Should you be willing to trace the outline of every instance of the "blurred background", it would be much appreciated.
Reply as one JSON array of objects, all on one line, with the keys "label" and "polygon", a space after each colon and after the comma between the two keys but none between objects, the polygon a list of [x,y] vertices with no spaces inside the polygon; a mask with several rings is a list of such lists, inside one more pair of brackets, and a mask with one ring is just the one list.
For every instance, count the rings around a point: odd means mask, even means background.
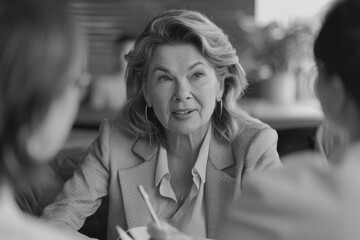
[{"label": "blurred background", "polygon": [[[115,116],[126,99],[124,54],[131,48],[135,38],[150,19],[167,9],[182,8],[197,10],[205,14],[223,29],[229,36],[238,53],[241,63],[247,74],[249,86],[244,97],[238,100],[241,107],[251,115],[268,124],[276,130],[279,137],[277,149],[283,163],[308,159],[314,159],[312,155],[304,154],[316,149],[318,127],[323,122],[323,114],[315,94],[314,83],[316,76],[315,64],[312,59],[312,45],[324,12],[332,0],[126,0],[67,0],[69,4],[69,9],[75,16],[80,25],[84,30],[89,43],[88,58],[88,70],[93,80],[90,89],[85,95],[71,133],[63,149],[46,168],[48,179],[43,184],[27,189],[25,193],[19,193],[17,200],[22,209],[27,212],[39,216],[45,206],[51,203],[86,155],[88,147],[97,135],[101,120]],[[100,207],[95,214],[88,218],[79,232],[98,239],[106,239],[107,219],[109,199],[104,196]],[[329,146],[339,148],[341,141],[334,141]],[[325,140],[328,135],[324,129],[323,134]]]},{"label": "blurred background", "polygon": [[314,81],[316,77],[316,71],[312,56],[312,42],[319,26],[324,12],[332,0],[190,0],[68,0],[70,10],[84,29],[89,42],[88,63],[88,69],[93,77],[93,85],[84,100],[72,132],[65,146],[66,149],[88,146],[96,136],[101,119],[105,117],[111,117],[116,114],[123,103],[125,86],[123,77],[124,67],[122,61],[124,52],[131,48],[131,40],[127,42],[127,50],[123,50],[119,39],[124,36],[137,36],[149,20],[166,9],[183,8],[196,10],[205,14],[227,33],[238,52],[240,62],[246,71],[249,83],[249,87],[244,98],[239,101],[240,105],[253,116],[267,123],[279,132],[279,143],[278,150],[281,155],[304,149],[313,149],[316,129],[324,118],[314,90]]}]

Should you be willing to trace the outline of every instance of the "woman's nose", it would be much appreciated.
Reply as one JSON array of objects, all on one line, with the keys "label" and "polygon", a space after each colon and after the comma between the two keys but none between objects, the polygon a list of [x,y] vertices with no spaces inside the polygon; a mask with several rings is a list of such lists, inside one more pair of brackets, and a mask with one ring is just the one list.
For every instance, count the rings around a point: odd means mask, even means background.
[{"label": "woman's nose", "polygon": [[173,98],[174,101],[182,101],[186,100],[191,99],[191,89],[189,85],[185,82],[179,82],[181,83],[177,83],[176,86],[175,92]]}]

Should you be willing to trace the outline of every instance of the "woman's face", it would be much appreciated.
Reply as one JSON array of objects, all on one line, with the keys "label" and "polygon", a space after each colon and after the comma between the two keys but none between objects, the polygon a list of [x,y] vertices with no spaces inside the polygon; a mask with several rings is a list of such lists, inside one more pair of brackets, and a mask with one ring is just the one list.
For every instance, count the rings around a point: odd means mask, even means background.
[{"label": "woman's face", "polygon": [[223,93],[223,85],[217,78],[213,66],[201,54],[195,47],[189,44],[177,45],[164,45],[156,48],[150,61],[146,82],[143,86],[143,93],[149,107],[153,107],[154,113],[165,129],[166,132],[184,135],[192,134],[200,132],[208,127],[210,120],[215,108],[216,99],[220,99]]},{"label": "woman's face", "polygon": [[82,89],[82,82],[86,82],[86,75],[84,71],[86,62],[85,50],[79,50],[69,71],[69,75],[68,76],[71,80],[62,95],[55,99],[51,105],[45,117],[33,133],[28,142],[28,146],[27,146],[29,154],[35,159],[41,162],[50,160],[62,147],[66,140],[72,127],[75,118],[77,114],[80,100],[84,89]]}]

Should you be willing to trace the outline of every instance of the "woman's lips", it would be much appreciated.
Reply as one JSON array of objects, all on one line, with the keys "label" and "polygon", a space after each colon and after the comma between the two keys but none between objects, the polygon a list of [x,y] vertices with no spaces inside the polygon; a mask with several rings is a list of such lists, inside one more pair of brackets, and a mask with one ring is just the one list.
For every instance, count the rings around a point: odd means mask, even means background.
[{"label": "woman's lips", "polygon": [[180,110],[177,110],[172,112],[173,114],[178,115],[185,115],[193,112],[194,111],[196,110],[194,109],[184,109]]}]

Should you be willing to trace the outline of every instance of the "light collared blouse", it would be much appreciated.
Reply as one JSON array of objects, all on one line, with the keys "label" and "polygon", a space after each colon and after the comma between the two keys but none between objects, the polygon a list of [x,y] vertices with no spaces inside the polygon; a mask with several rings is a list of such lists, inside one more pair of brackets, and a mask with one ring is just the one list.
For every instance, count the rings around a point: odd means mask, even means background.
[{"label": "light collared blouse", "polygon": [[189,193],[182,206],[178,208],[178,202],[170,183],[171,176],[169,170],[167,152],[163,146],[160,146],[158,160],[155,175],[155,185],[159,190],[160,198],[155,201],[155,211],[163,218],[183,232],[190,235],[205,238],[207,233],[206,226],[204,192],[204,186],[206,179],[206,171],[212,128],[210,125],[200,148],[197,159],[192,169],[193,184]]}]

